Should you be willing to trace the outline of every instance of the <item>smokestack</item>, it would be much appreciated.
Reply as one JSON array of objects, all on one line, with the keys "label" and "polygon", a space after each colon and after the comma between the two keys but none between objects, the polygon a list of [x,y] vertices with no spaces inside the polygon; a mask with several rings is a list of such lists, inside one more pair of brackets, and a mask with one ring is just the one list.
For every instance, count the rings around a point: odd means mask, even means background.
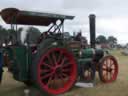
[{"label": "smokestack", "polygon": [[96,39],[95,26],[95,18],[96,18],[95,14],[91,14],[89,15],[90,29],[90,42],[91,48],[95,48],[95,44],[96,40],[94,39]]}]

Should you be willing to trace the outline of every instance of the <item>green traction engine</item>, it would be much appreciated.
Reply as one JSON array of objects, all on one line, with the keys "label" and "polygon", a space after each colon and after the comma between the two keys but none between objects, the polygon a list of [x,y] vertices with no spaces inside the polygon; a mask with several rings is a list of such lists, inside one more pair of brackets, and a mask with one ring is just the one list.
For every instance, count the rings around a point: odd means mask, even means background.
[{"label": "green traction engine", "polygon": [[64,25],[63,27],[64,20],[68,19],[70,20],[74,18],[74,16],[61,15],[57,14],[43,13],[20,10],[19,10],[15,8],[6,8],[1,11],[1,16],[4,21],[8,24],[11,24],[11,28],[17,32],[17,25],[28,25],[47,26],[51,25],[48,31],[43,32],[38,39],[36,44],[31,46],[28,42],[27,45],[25,45],[21,44],[17,37],[17,40],[14,44],[4,47],[3,50],[4,57],[4,60],[6,57],[7,66],[9,71],[13,74],[13,78],[16,80],[23,82],[27,85],[35,86],[41,90],[43,92],[54,95],[61,94],[67,91],[71,88],[72,88],[75,83],[77,80],[87,82],[92,82],[95,78],[95,72],[98,71],[101,81],[108,83],[116,80],[118,73],[118,65],[116,59],[112,56],[108,54],[105,54],[104,50],[95,48],[95,15],[93,15],[93,14],[89,16],[90,24],[90,47],[87,46],[85,40],[82,36],[82,33],[79,33],[75,36],[67,36],[64,32]]}]

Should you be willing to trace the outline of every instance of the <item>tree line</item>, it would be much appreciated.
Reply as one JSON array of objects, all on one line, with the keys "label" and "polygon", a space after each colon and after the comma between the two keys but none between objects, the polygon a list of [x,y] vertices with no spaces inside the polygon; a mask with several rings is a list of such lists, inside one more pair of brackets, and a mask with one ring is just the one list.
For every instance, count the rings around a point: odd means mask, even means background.
[{"label": "tree line", "polygon": [[109,44],[111,48],[115,47],[117,44],[117,38],[113,36],[109,36],[108,38],[103,35],[99,35],[96,39],[96,43],[99,44]]}]

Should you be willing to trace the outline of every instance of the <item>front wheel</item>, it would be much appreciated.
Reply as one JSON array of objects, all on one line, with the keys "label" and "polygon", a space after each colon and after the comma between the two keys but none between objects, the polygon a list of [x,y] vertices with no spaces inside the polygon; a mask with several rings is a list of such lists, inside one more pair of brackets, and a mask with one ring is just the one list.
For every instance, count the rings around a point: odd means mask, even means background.
[{"label": "front wheel", "polygon": [[106,56],[102,58],[99,64],[99,69],[98,67],[99,71],[98,69],[99,73],[99,76],[102,82],[106,83],[110,83],[116,80],[117,79],[118,71],[118,64],[116,59],[115,58],[115,57],[108,55],[110,56]]}]

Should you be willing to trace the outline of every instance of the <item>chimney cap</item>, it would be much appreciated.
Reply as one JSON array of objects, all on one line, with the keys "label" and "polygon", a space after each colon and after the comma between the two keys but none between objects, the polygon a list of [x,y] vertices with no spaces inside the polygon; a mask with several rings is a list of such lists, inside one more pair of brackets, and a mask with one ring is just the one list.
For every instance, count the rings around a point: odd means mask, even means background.
[{"label": "chimney cap", "polygon": [[97,16],[94,14],[90,14],[89,17],[91,18],[95,18]]}]

